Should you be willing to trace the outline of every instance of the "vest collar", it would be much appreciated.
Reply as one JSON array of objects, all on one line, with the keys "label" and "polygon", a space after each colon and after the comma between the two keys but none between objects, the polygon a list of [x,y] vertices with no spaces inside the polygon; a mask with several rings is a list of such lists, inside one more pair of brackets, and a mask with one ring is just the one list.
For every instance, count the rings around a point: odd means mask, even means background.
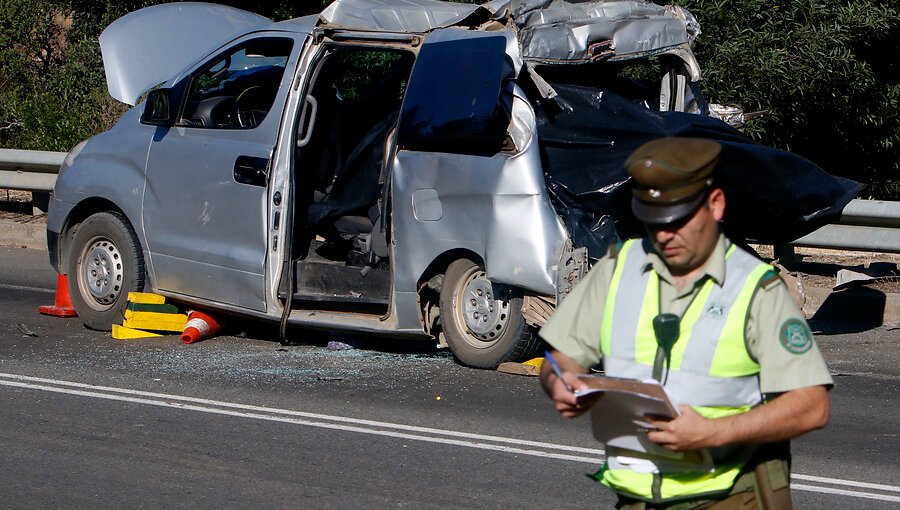
[{"label": "vest collar", "polygon": [[[698,282],[705,281],[706,277],[711,278],[717,285],[721,287],[725,281],[726,271],[725,256],[732,243],[720,232],[715,248],[707,261],[703,272],[692,285],[687,285],[684,292],[688,292],[696,286]],[[653,269],[661,279],[670,285],[674,285],[674,279],[668,268],[663,261],[655,251],[652,244],[649,239],[643,239],[643,246],[647,254],[645,263],[642,269],[643,274]]]}]

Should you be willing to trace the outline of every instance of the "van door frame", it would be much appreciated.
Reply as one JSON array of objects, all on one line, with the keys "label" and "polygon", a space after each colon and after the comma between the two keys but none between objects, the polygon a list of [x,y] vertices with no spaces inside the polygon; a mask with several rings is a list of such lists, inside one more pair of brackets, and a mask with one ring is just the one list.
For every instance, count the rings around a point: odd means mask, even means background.
[{"label": "van door frame", "polygon": [[[281,316],[282,338],[291,309],[291,299],[279,298],[280,289],[292,289],[292,250],[295,215],[296,149],[297,140],[301,136],[299,124],[307,96],[313,86],[320,63],[331,47],[351,47],[374,50],[387,50],[392,49],[409,52],[416,57],[425,35],[415,33],[361,32],[342,30],[325,26],[315,29],[302,50],[285,107],[280,131],[273,159],[276,163],[272,168],[269,199],[270,217],[273,221],[269,244],[270,254],[266,270],[269,307],[266,314],[270,316]],[[393,246],[388,245],[392,282],[395,274],[393,264]],[[390,316],[394,307],[392,290],[390,303],[384,319]],[[278,218],[278,228],[273,228],[274,218]],[[389,186],[386,197],[391,197]]]}]

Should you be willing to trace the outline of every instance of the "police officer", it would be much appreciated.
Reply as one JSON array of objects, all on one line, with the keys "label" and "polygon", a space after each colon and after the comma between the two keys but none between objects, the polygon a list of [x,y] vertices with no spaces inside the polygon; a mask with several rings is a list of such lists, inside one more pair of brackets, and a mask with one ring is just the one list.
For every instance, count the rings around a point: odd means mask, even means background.
[{"label": "police officer", "polygon": [[607,447],[607,462],[595,477],[619,496],[616,508],[636,509],[746,508],[791,509],[789,486],[789,440],[826,425],[829,411],[828,389],[834,384],[806,322],[775,270],[730,241],[719,230],[726,206],[726,194],[716,184],[714,171],[722,149],[716,141],[688,138],[664,138],[645,143],[630,156],[625,165],[633,183],[632,212],[646,226],[647,239],[630,240],[614,248],[596,264],[540,331],[562,371],[562,381],[545,362],[540,382],[562,416],[572,418],[585,412],[590,404],[579,404],[572,391],[587,386],[576,377],[602,362],[607,375],[641,379],[653,377],[663,382],[679,406],[680,416],[668,421],[650,420],[655,429],[647,431],[648,440],[676,452],[708,449],[716,466],[712,472],[672,472],[664,468],[636,470],[617,460],[623,452]]}]

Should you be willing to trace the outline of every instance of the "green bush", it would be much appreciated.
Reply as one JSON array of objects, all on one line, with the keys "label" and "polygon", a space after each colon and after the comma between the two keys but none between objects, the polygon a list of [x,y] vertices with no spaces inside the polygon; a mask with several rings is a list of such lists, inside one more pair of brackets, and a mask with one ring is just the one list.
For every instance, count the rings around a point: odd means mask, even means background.
[{"label": "green bush", "polygon": [[105,19],[96,16],[96,9],[89,14],[76,10],[70,3],[27,0],[5,0],[0,6],[0,77],[0,146],[28,149],[67,151],[77,142],[108,127],[125,109],[107,95],[97,35]]},{"label": "green bush", "polygon": [[[42,150],[67,151],[80,141],[110,127],[127,107],[108,96],[98,39],[99,34],[108,24],[128,12],[161,2],[157,1],[92,1],[4,0],[0,5],[0,147]],[[220,2],[260,13],[278,20],[321,11],[327,2],[323,0],[292,1],[284,0],[270,0],[259,2],[240,1]]]}]

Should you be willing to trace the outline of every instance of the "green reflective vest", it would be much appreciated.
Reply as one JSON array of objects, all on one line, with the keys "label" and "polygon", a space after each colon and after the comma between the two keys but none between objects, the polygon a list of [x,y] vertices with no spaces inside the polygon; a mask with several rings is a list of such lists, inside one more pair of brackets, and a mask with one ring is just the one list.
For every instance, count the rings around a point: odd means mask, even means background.
[{"label": "green reflective vest", "polygon": [[[689,404],[701,415],[711,418],[745,412],[762,401],[758,378],[759,366],[746,350],[745,325],[751,301],[762,277],[773,268],[733,245],[726,252],[725,281],[721,286],[708,277],[680,320],[680,336],[673,349],[665,386],[677,404]],[[602,320],[600,344],[606,375],[648,380],[651,376],[658,345],[651,321],[659,312],[659,277],[653,269],[646,270],[649,241],[631,240],[625,243],[618,254]],[[712,452],[716,467],[712,472],[640,473],[627,469],[610,469],[607,464],[598,474],[598,480],[620,493],[651,502],[667,502],[719,494],[730,491],[747,457],[738,453],[747,450],[733,447]]]}]

